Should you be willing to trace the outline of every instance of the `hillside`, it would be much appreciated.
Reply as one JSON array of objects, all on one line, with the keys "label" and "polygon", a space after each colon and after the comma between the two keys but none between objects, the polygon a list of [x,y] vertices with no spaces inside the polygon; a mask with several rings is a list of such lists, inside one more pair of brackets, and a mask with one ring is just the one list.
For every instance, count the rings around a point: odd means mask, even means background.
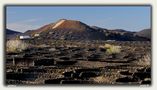
[{"label": "hillside", "polygon": [[22,32],[15,31],[10,29],[6,29],[6,35],[11,35],[16,34],[20,34]]},{"label": "hillside", "polygon": [[80,21],[74,20],[61,19],[57,21],[57,22],[45,25],[42,27],[38,29],[34,30],[30,30],[24,33],[27,34],[28,34],[34,37],[36,35],[34,34],[39,34],[39,35],[38,39],[39,37],[42,41],[42,39],[51,39],[56,40],[60,39],[65,40],[109,40],[126,41],[142,41],[149,40],[148,38],[142,37],[138,35],[133,35],[136,33],[134,32],[127,31],[120,29],[110,30],[102,28],[95,26],[90,26]]},{"label": "hillside", "polygon": [[8,29],[6,29],[6,39],[15,39],[17,35],[21,35],[22,33],[14,30]]},{"label": "hillside", "polygon": [[146,38],[151,39],[151,29],[145,29],[140,31],[136,33],[135,34],[135,35]]}]

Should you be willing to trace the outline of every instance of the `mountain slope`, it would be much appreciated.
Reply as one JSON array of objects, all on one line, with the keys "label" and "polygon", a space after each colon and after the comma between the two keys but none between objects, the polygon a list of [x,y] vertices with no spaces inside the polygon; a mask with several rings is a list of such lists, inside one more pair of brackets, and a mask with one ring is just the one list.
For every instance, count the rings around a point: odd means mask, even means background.
[{"label": "mountain slope", "polygon": [[106,39],[102,36],[104,36],[104,34],[98,31],[79,21],[73,20],[60,19],[60,20],[52,24],[49,24],[42,27],[36,30],[29,31],[25,32],[26,34],[33,35],[38,34],[36,33],[40,34],[41,39],[42,38],[53,39],[58,39],[73,40],[95,40],[104,39],[102,40]]},{"label": "mountain slope", "polygon": [[24,33],[27,34],[28,34],[32,36],[35,36],[35,34],[40,34],[40,36],[38,38],[46,40],[47,39],[51,39],[56,40],[60,39],[67,40],[109,40],[126,41],[134,41],[139,40],[141,41],[145,40],[149,40],[146,38],[144,38],[140,36],[136,35],[135,34],[134,36],[135,32],[131,32],[127,31],[121,29],[111,30],[106,29],[94,26],[90,26],[86,24],[79,21],[73,20],[71,20],[61,19],[54,23],[48,24],[36,30],[30,30]]},{"label": "mountain slope", "polygon": [[22,32],[15,31],[10,29],[6,29],[6,35],[10,35],[19,34]]},{"label": "mountain slope", "polygon": [[151,39],[151,29],[145,29],[140,31],[136,33],[135,34],[135,35],[146,38]]},{"label": "mountain slope", "polygon": [[6,39],[16,39],[17,36],[23,34],[20,32],[9,29],[6,29],[5,34],[6,32]]}]

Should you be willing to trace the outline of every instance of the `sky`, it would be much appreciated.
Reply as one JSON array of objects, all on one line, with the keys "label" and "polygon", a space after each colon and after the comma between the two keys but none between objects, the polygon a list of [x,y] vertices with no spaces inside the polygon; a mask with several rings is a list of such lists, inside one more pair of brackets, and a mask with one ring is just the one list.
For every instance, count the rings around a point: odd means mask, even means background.
[{"label": "sky", "polygon": [[78,20],[88,25],[92,26],[96,26],[108,29],[123,29],[129,31],[139,31],[143,29],[151,28],[151,7],[149,6],[6,6],[6,28],[11,29],[17,31],[24,32],[28,30],[32,30],[37,29],[44,25],[58,21],[59,19],[63,19]]}]

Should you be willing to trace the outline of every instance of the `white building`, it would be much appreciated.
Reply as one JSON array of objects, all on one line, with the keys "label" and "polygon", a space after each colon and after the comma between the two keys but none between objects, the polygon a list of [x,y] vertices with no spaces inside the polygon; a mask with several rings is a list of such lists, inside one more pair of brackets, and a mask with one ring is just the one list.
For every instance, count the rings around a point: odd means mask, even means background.
[{"label": "white building", "polygon": [[109,42],[115,41],[117,40],[106,40]]},{"label": "white building", "polygon": [[27,35],[23,35],[18,38],[22,39],[30,39],[31,37]]},{"label": "white building", "polygon": [[33,37],[37,37],[41,35],[37,33],[33,35],[35,36]]}]

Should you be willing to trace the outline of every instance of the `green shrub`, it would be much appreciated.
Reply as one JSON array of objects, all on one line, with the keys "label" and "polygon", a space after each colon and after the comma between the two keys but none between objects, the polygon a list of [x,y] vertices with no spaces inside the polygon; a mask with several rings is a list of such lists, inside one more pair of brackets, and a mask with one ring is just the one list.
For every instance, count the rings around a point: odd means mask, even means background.
[{"label": "green shrub", "polygon": [[106,51],[107,54],[116,54],[121,52],[121,46],[116,46],[108,44],[104,44],[106,45],[104,46],[107,50]]},{"label": "green shrub", "polygon": [[8,42],[7,40],[6,47],[6,51],[9,52],[20,52],[28,48],[29,45],[26,43],[20,40],[9,40]]}]

